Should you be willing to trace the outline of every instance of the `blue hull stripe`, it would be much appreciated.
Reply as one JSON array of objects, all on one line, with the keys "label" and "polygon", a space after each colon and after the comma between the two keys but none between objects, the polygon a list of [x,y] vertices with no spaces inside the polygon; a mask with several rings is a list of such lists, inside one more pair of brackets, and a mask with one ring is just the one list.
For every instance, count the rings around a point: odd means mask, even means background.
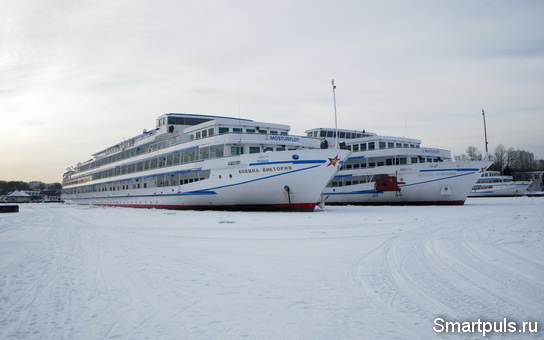
[{"label": "blue hull stripe", "polygon": [[479,171],[482,169],[468,168],[462,168],[458,169],[434,169],[420,170],[420,172],[431,172],[448,171],[456,171],[460,172],[461,171],[465,172],[470,171],[474,172],[475,171]]},{"label": "blue hull stripe", "polygon": [[325,160],[302,160],[298,161],[292,160],[294,161],[284,161],[270,162],[266,162],[250,163],[249,166],[257,166],[261,165],[263,166],[275,164],[322,164],[326,162]]},{"label": "blue hull stripe", "polygon": [[276,174],[260,178],[237,183],[205,189],[193,191],[184,192],[168,194],[159,194],[137,195],[112,196],[92,197],[85,197],[67,198],[72,200],[93,199],[106,199],[146,197],[173,196],[181,196],[204,195],[215,195],[218,193],[213,190],[236,186],[259,181],[275,177],[311,169],[321,166],[319,165],[312,166],[287,172]]}]

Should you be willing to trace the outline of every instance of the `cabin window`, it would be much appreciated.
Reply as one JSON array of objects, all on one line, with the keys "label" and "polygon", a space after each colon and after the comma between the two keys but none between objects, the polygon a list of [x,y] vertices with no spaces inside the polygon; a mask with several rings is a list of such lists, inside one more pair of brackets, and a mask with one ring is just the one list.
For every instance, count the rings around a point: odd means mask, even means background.
[{"label": "cabin window", "polygon": [[214,128],[209,128],[208,131],[208,136],[213,136],[214,134]]},{"label": "cabin window", "polygon": [[368,165],[368,167],[374,167],[377,165],[373,162],[370,162]]},{"label": "cabin window", "polygon": [[172,161],[174,165],[176,165],[180,163],[181,155],[179,152],[173,155],[173,161]]},{"label": "cabin window", "polygon": [[388,142],[388,148],[394,148],[394,143],[392,142]]},{"label": "cabin window", "polygon": [[227,132],[229,132],[229,128],[227,127],[219,127],[219,134],[229,133]]},{"label": "cabin window", "polygon": [[250,133],[253,134],[257,131],[255,129],[251,128],[247,128],[246,131],[246,133]]},{"label": "cabin window", "polygon": [[277,146],[276,151],[285,151],[285,147],[278,147]]},{"label": "cabin window", "polygon": [[250,146],[249,149],[249,153],[251,154],[260,153],[261,151],[260,147],[258,146]]},{"label": "cabin window", "polygon": [[201,137],[201,132],[199,131],[197,132],[196,133],[196,139],[200,139]]},{"label": "cabin window", "polygon": [[359,151],[359,144],[356,144],[352,145],[352,151],[356,152]]},{"label": "cabin window", "polygon": [[369,142],[368,145],[368,150],[375,150],[375,142]]},{"label": "cabin window", "polygon": [[233,128],[233,132],[236,133],[241,133],[243,132],[242,128]]},{"label": "cabin window", "polygon": [[323,137],[327,137],[327,131],[322,131],[324,130],[320,131],[320,135],[318,136]]},{"label": "cabin window", "polygon": [[220,146],[216,146],[210,147],[210,157],[213,158],[219,158],[223,157],[223,149],[224,151],[223,145],[218,145]]},{"label": "cabin window", "polygon": [[366,143],[362,143],[361,145],[360,143],[360,150],[362,151],[366,151],[367,149],[367,145]]},{"label": "cabin window", "polygon": [[386,147],[386,142],[379,142],[379,149],[385,149]]},{"label": "cabin window", "polygon": [[209,158],[209,148],[203,148],[201,149],[200,150],[200,158],[198,159],[204,160]]},{"label": "cabin window", "polygon": [[267,134],[267,130],[264,130],[262,129],[258,131],[260,132],[258,133],[263,134]]},{"label": "cabin window", "polygon": [[402,156],[399,160],[401,165],[403,165],[407,164],[407,158],[403,157]]},{"label": "cabin window", "polygon": [[386,165],[393,165],[393,159],[386,159]]},{"label": "cabin window", "polygon": [[234,156],[240,155],[243,154],[243,148],[238,146],[231,146],[231,155]]},{"label": "cabin window", "polygon": [[275,131],[271,130],[270,133],[272,135],[277,135],[278,133],[278,131]]},{"label": "cabin window", "polygon": [[273,151],[273,147],[264,147],[263,150],[264,152],[268,152]]},{"label": "cabin window", "polygon": [[202,138],[206,138],[208,135],[208,131],[207,130],[203,130],[202,132],[201,130],[202,136]]},{"label": "cabin window", "polygon": [[192,162],[196,160],[196,150],[192,150],[184,152],[183,153],[183,163]]}]

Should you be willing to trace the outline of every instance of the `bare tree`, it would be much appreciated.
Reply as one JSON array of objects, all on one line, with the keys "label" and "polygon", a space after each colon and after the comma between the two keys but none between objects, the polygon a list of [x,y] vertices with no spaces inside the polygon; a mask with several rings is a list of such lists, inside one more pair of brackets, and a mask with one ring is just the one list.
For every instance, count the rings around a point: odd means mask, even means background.
[{"label": "bare tree", "polygon": [[482,155],[478,148],[474,146],[468,146],[466,150],[467,157],[471,160],[473,161],[482,159]]},{"label": "bare tree", "polygon": [[494,152],[494,163],[497,169],[502,172],[507,162],[507,153],[506,149],[503,144],[499,144],[495,147]]},{"label": "bare tree", "polygon": [[455,162],[456,161],[467,161],[468,159],[466,155],[465,154],[462,154],[458,155],[454,155]]}]

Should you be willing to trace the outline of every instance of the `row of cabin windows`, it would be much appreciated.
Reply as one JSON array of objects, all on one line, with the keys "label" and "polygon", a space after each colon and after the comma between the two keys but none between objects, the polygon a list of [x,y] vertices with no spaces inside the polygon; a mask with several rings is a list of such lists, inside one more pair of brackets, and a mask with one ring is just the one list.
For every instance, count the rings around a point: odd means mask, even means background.
[{"label": "row of cabin windows", "polygon": [[380,175],[363,175],[361,176],[356,176],[339,178],[335,178],[326,186],[329,187],[337,187],[368,183],[377,181],[378,180]]},{"label": "row of cabin windows", "polygon": [[[87,171],[105,165],[144,154],[163,149],[180,143],[179,141],[174,139],[170,139],[155,143],[149,143],[141,146],[117,153],[78,167],[76,169],[76,173]],[[240,128],[218,127],[219,134],[230,133],[230,132],[237,133],[257,133],[257,128],[248,128],[244,129]],[[215,131],[214,127],[195,132],[195,138],[198,139],[214,136]],[[287,135],[287,131],[280,131],[280,132],[272,130],[258,129],[258,134]],[[170,117],[171,120],[174,117]]]},{"label": "row of cabin windows", "polygon": [[[219,146],[214,146],[191,150],[181,151],[132,163],[101,171],[96,172],[92,174],[92,180],[97,180],[122,175],[157,169],[176,165],[214,158],[220,158],[224,157],[224,145],[217,145]],[[74,180],[66,181],[65,185],[76,184],[78,180],[76,177]]]},{"label": "row of cabin windows", "polygon": [[372,142],[353,144],[347,145],[348,149],[354,152],[371,150],[380,149],[406,148],[417,148],[420,146],[416,144],[407,143],[393,142],[381,142],[375,143],[377,142]]},{"label": "row of cabin windows", "polygon": [[269,130],[257,128],[250,128],[232,127],[234,128],[226,127],[219,127],[219,131],[218,129],[219,134],[232,133],[240,133],[256,134],[256,133],[260,134],[281,135],[287,135],[287,131],[283,131]]},{"label": "row of cabin windows", "polygon": [[76,173],[83,172],[122,160],[130,158],[160,150],[171,146],[179,143],[178,141],[173,139],[167,140],[155,143],[151,143],[127,150],[118,153],[110,156],[99,159],[87,164],[80,166],[76,168]]},{"label": "row of cabin windows", "polygon": [[[194,162],[208,159],[224,157],[224,145],[219,145],[197,149],[177,152],[120,166],[106,170],[96,172],[90,175],[84,176],[88,180],[97,180],[122,175],[157,169],[181,164]],[[263,146],[249,146],[248,151],[250,154],[274,151],[284,151],[287,149],[282,146],[277,147]],[[244,146],[230,146],[230,156],[237,156],[244,153]],[[81,183],[81,178],[76,177],[64,182],[64,185],[72,185]],[[289,148],[289,150],[294,150],[297,148]]]},{"label": "row of cabin windows", "polygon": [[[383,161],[370,161],[367,159],[361,159],[349,160],[342,166],[341,170],[357,169],[364,168],[372,168],[378,166],[403,165],[407,164],[407,157],[399,157],[397,158],[388,158]],[[419,157],[411,157],[411,164],[424,163],[432,163],[443,162],[442,158],[427,157],[429,158]]]},{"label": "row of cabin windows", "polygon": [[[337,137],[335,131],[329,130],[322,130],[320,131],[311,131],[307,133],[307,136],[310,137],[319,138],[317,137],[326,138],[333,138]],[[339,138],[351,139],[367,137],[369,135],[363,132],[344,132],[340,131],[338,134]]]},{"label": "row of cabin windows", "polygon": [[184,185],[204,180],[210,178],[210,170],[198,171],[175,174],[171,174],[139,178],[103,184],[99,184],[70,189],[63,189],[63,194],[72,195],[86,193],[113,192],[126,191],[126,190],[137,189],[155,188]]},{"label": "row of cabin windows", "polygon": [[486,179],[480,178],[478,181],[478,183],[496,183],[509,182],[512,180],[508,179]]}]

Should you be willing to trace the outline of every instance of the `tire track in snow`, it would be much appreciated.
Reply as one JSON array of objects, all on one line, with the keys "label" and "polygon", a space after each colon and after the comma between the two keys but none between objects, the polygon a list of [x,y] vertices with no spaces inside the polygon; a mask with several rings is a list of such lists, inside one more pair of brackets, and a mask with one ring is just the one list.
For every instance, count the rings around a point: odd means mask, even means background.
[{"label": "tire track in snow", "polygon": [[353,283],[389,319],[391,324],[415,325],[406,331],[418,337],[437,335],[432,332],[433,321],[438,315],[450,320],[475,320],[482,318],[501,321],[503,317],[509,317],[515,320],[532,320],[542,318],[542,306],[544,302],[544,292],[542,280],[537,279],[543,277],[542,262],[537,260],[526,262],[523,271],[535,274],[521,275],[516,273],[515,266],[522,259],[489,238],[484,215],[480,224],[472,215],[470,221],[458,220],[454,223],[426,220],[422,222],[420,227],[400,234],[388,240],[368,254],[361,257],[353,264],[350,274]]},{"label": "tire track in snow", "polygon": [[[35,230],[35,238],[27,238],[19,245],[26,249],[15,254],[23,254],[21,258],[15,258],[8,259],[7,266],[2,267],[1,282],[4,282],[1,293],[4,297],[3,307],[0,313],[0,322],[2,326],[2,333],[8,338],[40,338],[42,333],[49,334],[53,328],[57,334],[68,334],[73,331],[72,322],[74,316],[71,311],[74,293],[78,288],[77,276],[73,273],[81,264],[77,249],[77,244],[72,243],[72,233],[64,228],[57,228],[55,220],[58,211],[51,207],[34,209],[29,215],[22,209],[22,225],[30,230]],[[72,333],[75,337],[78,333]]]}]

